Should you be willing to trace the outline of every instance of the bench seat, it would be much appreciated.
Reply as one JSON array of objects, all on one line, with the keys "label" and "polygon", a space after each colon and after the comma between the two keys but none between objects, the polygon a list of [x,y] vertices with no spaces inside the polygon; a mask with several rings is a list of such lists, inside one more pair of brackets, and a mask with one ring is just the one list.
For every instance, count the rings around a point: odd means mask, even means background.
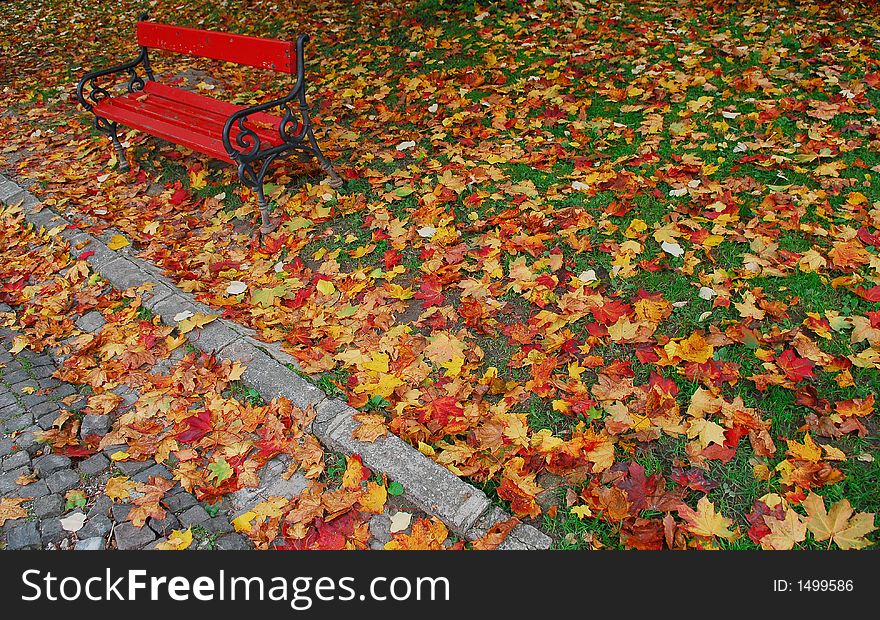
[{"label": "bench seat", "polygon": [[[147,81],[143,90],[103,99],[94,108],[95,113],[102,117],[230,163],[235,163],[226,151],[222,141],[223,126],[230,115],[244,107],[152,81]],[[278,129],[281,121],[280,117],[262,112],[250,114],[246,125],[256,132],[264,146],[275,146],[283,144]],[[233,142],[238,134],[238,127],[234,125],[231,135]]]},{"label": "bench seat", "polygon": [[[272,219],[269,214],[270,205],[264,190],[264,178],[272,162],[285,153],[312,154],[326,173],[330,187],[340,188],[344,183],[316,142],[306,97],[304,48],[309,36],[301,33],[295,41],[271,39],[150,22],[144,13],[137,22],[138,56],[131,61],[85,74],[77,84],[76,95],[81,106],[94,115],[94,127],[109,137],[116,151],[120,172],[131,169],[116,129],[122,125],[235,165],[241,182],[255,193],[261,216],[260,235],[274,231],[280,218]],[[154,49],[270,70],[296,77],[289,93],[268,101],[242,106],[158,82],[149,62],[149,51]],[[120,93],[120,80],[128,77],[125,93]],[[99,81],[111,82],[102,87]]]}]

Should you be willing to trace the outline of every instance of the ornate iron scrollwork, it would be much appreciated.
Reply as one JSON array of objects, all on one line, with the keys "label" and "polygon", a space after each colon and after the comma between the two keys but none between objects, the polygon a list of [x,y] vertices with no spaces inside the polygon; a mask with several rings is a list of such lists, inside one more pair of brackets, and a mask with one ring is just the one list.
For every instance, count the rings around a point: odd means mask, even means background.
[{"label": "ornate iron scrollwork", "polygon": [[[136,58],[126,63],[88,73],[78,83],[76,92],[79,103],[87,110],[95,114],[94,125],[97,130],[108,135],[118,155],[120,170],[127,171],[129,167],[124,151],[118,139],[117,130],[117,124],[101,117],[95,113],[94,108],[101,101],[112,96],[108,89],[98,83],[99,78],[129,73],[129,78],[126,85],[128,93],[140,92],[145,86],[145,80],[138,73],[137,68],[142,65],[148,80],[154,80],[153,74],[150,67],[147,48],[141,47],[140,52]],[[149,16],[145,13],[141,15],[140,20],[147,20]],[[90,91],[84,92],[87,86]]]},{"label": "ornate iron scrollwork", "polygon": [[[340,188],[342,181],[324,155],[315,140],[305,94],[304,45],[310,38],[303,33],[296,41],[297,75],[294,86],[288,95],[265,103],[244,108],[232,114],[226,122],[222,134],[223,143],[230,158],[238,164],[238,171],[241,182],[256,192],[261,212],[262,226],[261,231],[267,232],[273,229],[268,213],[268,205],[263,192],[263,180],[270,164],[282,153],[293,150],[313,154],[329,177],[331,186]],[[280,144],[265,147],[254,129],[248,126],[248,118],[256,113],[279,108],[282,113],[278,129]],[[234,141],[231,137],[233,128],[237,129]]]}]

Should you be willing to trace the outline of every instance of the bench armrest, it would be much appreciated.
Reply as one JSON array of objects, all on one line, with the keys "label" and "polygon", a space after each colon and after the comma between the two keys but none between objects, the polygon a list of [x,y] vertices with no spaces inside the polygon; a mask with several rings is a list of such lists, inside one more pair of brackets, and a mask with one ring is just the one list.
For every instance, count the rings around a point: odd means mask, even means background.
[{"label": "bench armrest", "polygon": [[[230,158],[235,160],[252,158],[260,152],[260,140],[257,134],[250,128],[245,125],[250,115],[279,107],[285,109],[279,129],[282,141],[289,142],[296,141],[299,137],[299,133],[295,131],[298,125],[288,104],[298,99],[302,110],[306,106],[305,91],[304,46],[309,40],[309,34],[300,34],[296,42],[296,81],[290,93],[286,95],[267,102],[247,107],[233,113],[226,121],[222,133],[222,142]],[[231,138],[231,131],[236,124],[239,130],[234,141]],[[292,132],[290,128],[292,123],[294,127]]]},{"label": "bench armrest", "polygon": [[[146,49],[142,48],[138,56],[129,62],[114,66],[89,72],[79,81],[76,91],[78,101],[87,111],[92,111],[93,106],[103,99],[111,96],[109,92],[97,84],[97,79],[101,77],[128,72],[130,76],[127,86],[129,93],[144,88],[144,80],[138,75],[136,68],[140,65],[144,65],[147,75],[151,79]],[[84,91],[88,84],[90,91],[87,95]]]}]

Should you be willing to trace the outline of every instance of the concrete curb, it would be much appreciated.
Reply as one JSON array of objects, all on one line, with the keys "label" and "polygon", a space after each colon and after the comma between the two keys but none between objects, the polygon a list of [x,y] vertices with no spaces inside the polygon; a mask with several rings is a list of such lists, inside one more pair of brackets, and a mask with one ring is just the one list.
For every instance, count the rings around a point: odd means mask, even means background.
[{"label": "concrete curb", "polygon": [[[293,358],[281,350],[279,346],[257,341],[254,331],[221,318],[214,321],[187,334],[191,343],[202,351],[214,353],[222,359],[239,360],[247,367],[242,379],[246,386],[256,389],[265,400],[284,396],[301,409],[314,405],[317,415],[311,430],[325,447],[347,454],[358,454],[368,468],[386,473],[390,479],[403,484],[405,497],[425,513],[438,517],[456,534],[471,540],[477,539],[495,524],[509,518],[510,514],[492,505],[485,493],[436,463],[396,436],[390,435],[370,443],[358,441],[351,436],[358,423],[353,417],[359,412],[338,399],[331,399],[287,366],[296,364]],[[39,229],[65,228],[58,234],[79,252],[93,252],[86,260],[93,269],[119,290],[150,283],[154,285],[150,295],[143,295],[143,305],[161,317],[165,324],[177,326],[174,316],[183,311],[213,314],[213,310],[179,289],[154,266],[132,255],[131,245],[113,252],[105,243],[122,232],[109,229],[99,239],[75,227],[64,217],[47,208],[34,211],[41,201],[4,175],[0,174],[0,202],[22,207],[26,220]],[[499,549],[548,549],[552,541],[547,535],[530,525],[521,524],[513,529]]]}]

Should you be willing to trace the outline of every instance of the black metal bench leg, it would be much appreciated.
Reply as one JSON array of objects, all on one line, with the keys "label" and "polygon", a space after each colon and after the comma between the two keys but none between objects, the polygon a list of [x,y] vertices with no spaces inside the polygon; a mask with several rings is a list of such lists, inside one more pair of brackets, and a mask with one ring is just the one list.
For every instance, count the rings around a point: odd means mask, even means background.
[{"label": "black metal bench leg", "polygon": [[116,151],[119,163],[119,170],[123,172],[127,172],[130,170],[130,166],[127,160],[124,148],[122,146],[118,138],[115,128],[110,135],[111,140]]},{"label": "black metal bench leg", "polygon": [[117,154],[119,170],[123,172],[128,172],[130,167],[126,157],[125,152],[118,138],[117,131],[117,124],[96,115],[94,123],[95,128],[108,136],[112,143]]},{"label": "black metal bench leg", "polygon": [[309,123],[307,134],[311,148],[321,167],[328,176],[330,186],[337,189],[343,186],[343,180],[336,172],[328,158],[324,155],[317,143],[312,129]]},{"label": "black metal bench leg", "polygon": [[262,179],[260,177],[256,190],[258,203],[261,213],[261,225],[260,232],[266,234],[273,231],[275,227],[269,215],[269,206],[264,194]]}]

